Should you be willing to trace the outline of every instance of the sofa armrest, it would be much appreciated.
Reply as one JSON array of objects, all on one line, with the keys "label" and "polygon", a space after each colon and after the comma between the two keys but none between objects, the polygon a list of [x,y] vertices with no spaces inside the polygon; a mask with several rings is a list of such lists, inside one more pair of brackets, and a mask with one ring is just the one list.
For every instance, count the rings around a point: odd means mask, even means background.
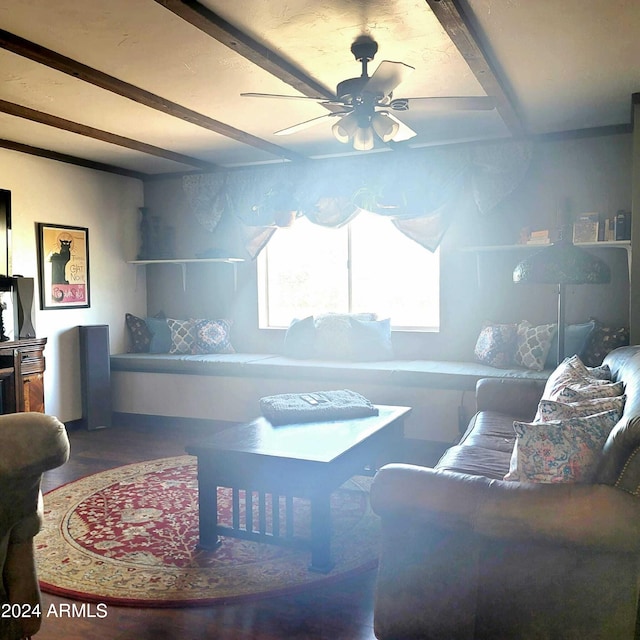
[{"label": "sofa armrest", "polygon": [[478,411],[492,411],[512,416],[517,419],[528,421],[534,418],[546,382],[541,380],[494,378],[483,378],[476,383],[476,403]]},{"label": "sofa armrest", "polygon": [[56,417],[36,412],[18,413],[0,415],[0,479],[32,476],[57,467],[65,463],[69,455],[69,443],[65,427]]},{"label": "sofa armrest", "polygon": [[565,484],[537,484],[502,481],[404,464],[392,464],[379,469],[371,489],[371,503],[374,511],[384,519],[388,516],[406,521],[415,520],[425,523],[432,523],[441,528],[470,532],[495,539],[533,541],[563,545],[575,545],[599,550],[626,553],[640,551],[640,500],[624,491],[605,485]]}]

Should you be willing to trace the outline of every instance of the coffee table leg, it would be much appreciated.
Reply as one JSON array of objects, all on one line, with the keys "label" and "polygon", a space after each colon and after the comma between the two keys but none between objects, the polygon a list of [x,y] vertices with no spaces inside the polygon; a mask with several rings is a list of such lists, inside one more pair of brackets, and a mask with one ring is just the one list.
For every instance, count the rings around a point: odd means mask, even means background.
[{"label": "coffee table leg", "polygon": [[221,543],[217,534],[217,517],[218,513],[217,496],[217,485],[208,469],[209,465],[206,461],[202,461],[198,458],[198,486],[199,494],[198,498],[199,506],[199,542],[198,547],[207,550],[212,550],[218,547]]},{"label": "coffee table leg", "polygon": [[315,572],[324,573],[330,572],[334,565],[331,560],[330,546],[331,538],[331,521],[330,494],[315,495],[311,499],[311,564],[308,569]]}]

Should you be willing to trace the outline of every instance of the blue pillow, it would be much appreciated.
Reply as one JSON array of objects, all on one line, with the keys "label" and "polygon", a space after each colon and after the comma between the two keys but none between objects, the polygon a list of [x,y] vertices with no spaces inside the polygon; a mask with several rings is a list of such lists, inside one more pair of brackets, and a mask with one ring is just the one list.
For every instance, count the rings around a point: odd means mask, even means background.
[{"label": "blue pillow", "polygon": [[170,351],[172,343],[170,328],[165,318],[161,318],[147,317],[146,320],[147,327],[151,335],[151,339],[149,349],[149,353],[167,353]]},{"label": "blue pillow", "polygon": [[[569,357],[575,355],[581,357],[586,347],[588,340],[595,328],[595,321],[591,321],[583,324],[568,325],[565,329],[565,357]],[[551,344],[545,364],[545,368],[555,368],[557,364],[558,337],[556,332]]]},{"label": "blue pillow", "polygon": [[313,315],[302,319],[294,319],[291,323],[285,335],[283,349],[283,355],[293,358],[300,359],[309,359],[315,357],[316,353],[315,335],[315,327]]},{"label": "blue pillow", "polygon": [[351,320],[351,359],[358,361],[366,361],[387,360],[393,358],[393,351],[391,337],[391,330],[390,319],[366,321],[353,318]]}]

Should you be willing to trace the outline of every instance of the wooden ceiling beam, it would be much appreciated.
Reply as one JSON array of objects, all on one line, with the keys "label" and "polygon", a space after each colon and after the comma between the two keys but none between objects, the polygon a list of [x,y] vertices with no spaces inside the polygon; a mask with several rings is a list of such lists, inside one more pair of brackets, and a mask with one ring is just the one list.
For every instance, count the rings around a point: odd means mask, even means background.
[{"label": "wooden ceiling beam", "polygon": [[91,138],[151,155],[167,159],[184,165],[213,170],[220,167],[212,163],[157,147],[85,125],[71,121],[46,113],[0,99],[0,112]]},{"label": "wooden ceiling beam", "polygon": [[139,179],[140,180],[146,180],[150,174],[136,171],[100,162],[88,160],[83,158],[21,143],[5,139],[0,139],[0,148],[6,149],[45,158],[91,169]]},{"label": "wooden ceiling beam", "polygon": [[[335,99],[335,93],[309,76],[295,65],[237,28],[209,9],[194,0],[154,0],[159,4],[190,24],[231,49],[243,57],[306,96],[311,97],[320,97],[328,99]],[[332,110],[331,105],[322,105]]]},{"label": "wooden ceiling beam", "polygon": [[525,130],[521,119],[508,93],[505,89],[505,80],[501,81],[499,76],[482,47],[474,26],[469,18],[463,10],[458,0],[425,0],[440,23],[466,62],[486,94],[495,98],[498,112],[512,135],[517,137],[525,134]]},{"label": "wooden ceiling beam", "polygon": [[197,112],[114,77],[6,31],[0,29],[0,47],[11,52],[34,61],[88,83],[141,104],[242,143],[259,149],[280,158],[291,160],[302,160],[303,156]]}]

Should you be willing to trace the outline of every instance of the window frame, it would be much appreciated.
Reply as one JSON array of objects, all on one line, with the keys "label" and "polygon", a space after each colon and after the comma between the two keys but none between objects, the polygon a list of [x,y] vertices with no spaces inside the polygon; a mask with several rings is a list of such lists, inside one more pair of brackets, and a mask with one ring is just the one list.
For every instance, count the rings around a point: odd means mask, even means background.
[{"label": "window frame", "polygon": [[[256,258],[258,311],[257,320],[259,331],[279,331],[286,330],[289,325],[279,324],[270,324],[269,287],[269,242]],[[437,283],[438,293],[438,316],[437,326],[417,325],[392,325],[391,331],[402,333],[441,333],[442,308],[441,301],[441,264],[440,247],[433,252],[438,265]],[[350,221],[346,226],[347,257],[345,266],[346,274],[347,304],[349,311],[341,311],[337,313],[357,313],[353,308],[353,299],[354,275],[352,267],[352,252],[353,232]],[[397,229],[397,233],[403,233]],[[407,237],[408,241],[414,241]]]}]

